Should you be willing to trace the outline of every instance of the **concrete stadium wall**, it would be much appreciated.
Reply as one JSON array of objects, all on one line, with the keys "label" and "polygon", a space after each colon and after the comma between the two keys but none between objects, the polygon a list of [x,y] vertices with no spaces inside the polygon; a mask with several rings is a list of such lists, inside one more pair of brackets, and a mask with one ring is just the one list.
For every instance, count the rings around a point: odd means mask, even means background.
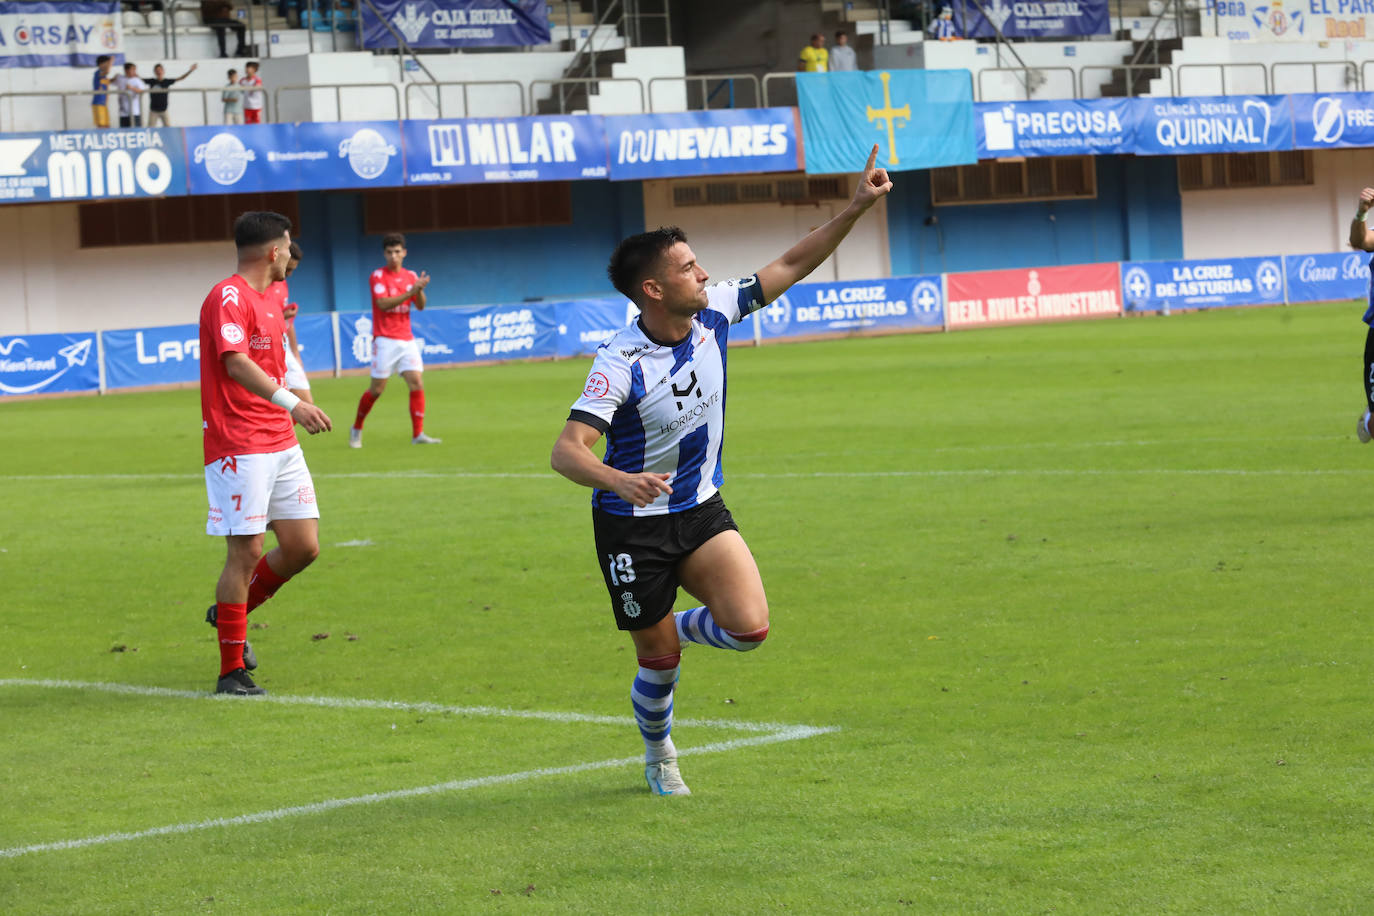
[{"label": "concrete stadium wall", "polygon": [[1097,157],[1098,196],[1094,199],[933,207],[928,171],[896,173],[887,212],[893,275],[1136,260],[1176,259],[1184,256],[1175,160],[1167,157]]},{"label": "concrete stadium wall", "polygon": [[[77,204],[37,204],[6,207],[0,225],[0,248],[12,254],[0,260],[0,284],[20,294],[0,301],[0,334],[59,332],[192,322],[210,285],[234,271],[233,246],[226,242],[87,249],[80,248]],[[408,234],[409,266],[431,273],[430,302],[446,306],[607,295],[613,292],[603,272],[611,250],[623,236],[644,230],[643,200],[639,183],[577,182],[572,184],[573,225]],[[362,196],[344,192],[311,192],[300,194],[301,221],[297,234],[308,255],[292,280],[293,297],[305,311],[358,310],[371,306],[365,279],[381,263],[380,237],[362,233]]]},{"label": "concrete stadium wall", "polygon": [[1303,186],[1193,191],[1182,193],[1183,258],[1241,257],[1262,254],[1290,254],[1345,250],[1348,230],[1361,188],[1374,185],[1374,167],[1368,150],[1352,149],[1314,152],[1314,185]]}]

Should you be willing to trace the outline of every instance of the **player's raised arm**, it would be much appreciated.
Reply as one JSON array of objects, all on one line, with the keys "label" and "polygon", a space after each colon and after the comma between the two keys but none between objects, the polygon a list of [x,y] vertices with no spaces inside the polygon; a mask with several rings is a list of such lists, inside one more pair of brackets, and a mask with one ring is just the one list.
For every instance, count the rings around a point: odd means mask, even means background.
[{"label": "player's raised arm", "polygon": [[662,493],[672,494],[672,488],[667,482],[670,475],[663,473],[644,473],[628,474],[603,463],[591,449],[602,434],[592,426],[577,420],[568,420],[553,448],[551,456],[551,467],[566,478],[581,485],[614,492],[623,500],[641,508],[650,504]]},{"label": "player's raised arm", "polygon": [[1349,241],[1352,248],[1365,251],[1374,251],[1374,230],[1369,229],[1366,222],[1366,215],[1369,210],[1374,207],[1374,188],[1364,188],[1360,195],[1355,216],[1351,223]]},{"label": "player's raised arm", "polygon": [[288,410],[292,418],[311,434],[333,429],[330,419],[319,407],[302,400],[277,383],[244,352],[228,352],[223,357],[225,370],[231,379],[252,393]]},{"label": "player's raised arm", "polygon": [[893,185],[886,170],[875,165],[879,147],[874,144],[856,192],[846,209],[809,234],[780,257],[757,272],[765,303],[770,303],[807,276],[831,255],[859,219],[877,200],[890,192]]}]

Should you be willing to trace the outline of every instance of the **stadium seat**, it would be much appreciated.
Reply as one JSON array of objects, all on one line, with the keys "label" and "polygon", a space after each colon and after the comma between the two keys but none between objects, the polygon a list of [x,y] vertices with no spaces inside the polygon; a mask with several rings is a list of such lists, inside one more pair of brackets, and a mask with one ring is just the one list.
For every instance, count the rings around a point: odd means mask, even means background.
[{"label": "stadium seat", "polygon": [[147,24],[150,28],[161,28],[164,20],[164,13],[160,10],[151,10],[146,14]]},{"label": "stadium seat", "polygon": [[189,10],[177,10],[174,14],[173,24],[177,26],[197,26],[201,24],[200,18],[196,13]]},{"label": "stadium seat", "polygon": [[143,28],[146,24],[143,14],[137,11],[124,11],[121,18],[122,24],[125,29],[134,28]]}]

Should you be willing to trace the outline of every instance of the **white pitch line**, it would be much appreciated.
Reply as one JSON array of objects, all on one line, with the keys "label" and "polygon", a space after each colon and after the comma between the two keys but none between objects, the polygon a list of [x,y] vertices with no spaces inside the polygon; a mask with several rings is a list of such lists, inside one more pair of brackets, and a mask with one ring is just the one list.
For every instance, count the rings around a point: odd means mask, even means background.
[{"label": "white pitch line", "polygon": [[[206,692],[138,685],[53,679],[0,678],[0,687],[30,687],[79,690],[148,697],[206,700],[234,703],[246,702],[348,709],[364,709],[418,712],[476,717],[536,720],[558,723],[593,724],[634,727],[636,723],[633,717],[589,714],[559,711],[524,710],[486,706],[454,706],[434,703],[271,694],[248,698],[214,694]],[[782,723],[764,723],[711,719],[675,718],[675,726],[711,728],[758,733],[770,733],[809,727]]]},{"label": "white pitch line", "polygon": [[[41,852],[75,849],[169,835],[183,834],[222,827],[249,825],[326,812],[344,808],[521,782],[540,778],[575,774],[642,764],[644,758],[635,756],[451,781],[424,786],[329,800],[303,805],[279,808],[237,816],[162,826],[139,831],[111,833],[75,839],[0,849],[0,859],[17,857]],[[804,726],[792,726],[774,733],[680,749],[679,756],[724,752],[767,744],[804,739],[832,732],[839,729]]]},{"label": "white pitch line", "polygon": [[[1021,476],[1329,476],[1368,474],[1367,468],[1346,468],[1061,468],[992,468],[902,469],[861,471],[735,472],[729,476],[733,479],[856,479]],[[518,479],[559,481],[553,473],[460,472],[428,472],[390,471],[314,475],[315,479]],[[86,474],[82,475],[0,475],[0,481],[17,482],[174,480],[188,483],[202,481],[201,476],[173,474],[121,475]]]},{"label": "white pitch line", "polygon": [[[68,850],[232,826],[254,824],[384,802],[641,764],[643,758],[636,756],[449,781],[430,785],[323,801],[229,817],[169,825],[131,832],[122,832],[0,849],[0,860],[42,852]],[[627,726],[635,724],[632,717],[604,716],[575,713],[517,710],[483,706],[470,707],[394,701],[281,695],[239,698],[193,691],[135,685],[53,679],[6,679],[0,679],[0,687],[29,687],[82,690],[148,697],[300,705],[334,708],[418,711],[472,716],[533,719],[555,722]],[[679,719],[674,725],[730,729],[758,733],[752,736],[680,749],[679,756],[717,753],[787,741],[801,740],[839,731],[838,727],[754,723],[707,719]]]}]

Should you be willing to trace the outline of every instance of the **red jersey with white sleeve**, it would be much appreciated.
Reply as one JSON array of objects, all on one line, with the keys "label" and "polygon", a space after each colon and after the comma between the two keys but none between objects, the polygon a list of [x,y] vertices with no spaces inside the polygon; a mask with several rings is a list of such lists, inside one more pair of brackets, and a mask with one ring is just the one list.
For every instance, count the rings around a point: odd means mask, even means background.
[{"label": "red jersey with white sleeve", "polygon": [[[282,280],[271,283],[263,295],[284,314],[286,309],[289,305],[289,287],[286,280]],[[284,328],[289,329],[294,325],[295,316],[285,320]]]},{"label": "red jersey with white sleeve", "polygon": [[271,453],[286,450],[298,444],[290,413],[253,393],[228,376],[223,357],[232,352],[244,353],[280,386],[285,375],[284,322],[276,297],[256,292],[242,277],[235,275],[215,286],[202,304],[200,315],[201,391],[205,464],[234,455]]},{"label": "red jersey with white sleeve", "polygon": [[393,297],[410,291],[419,279],[415,273],[404,267],[394,271],[387,268],[381,268],[373,272],[370,279],[373,311],[373,337],[385,337],[398,340],[409,340],[413,338],[409,313],[413,298],[406,300],[391,310],[383,310],[377,305],[378,299]]}]

